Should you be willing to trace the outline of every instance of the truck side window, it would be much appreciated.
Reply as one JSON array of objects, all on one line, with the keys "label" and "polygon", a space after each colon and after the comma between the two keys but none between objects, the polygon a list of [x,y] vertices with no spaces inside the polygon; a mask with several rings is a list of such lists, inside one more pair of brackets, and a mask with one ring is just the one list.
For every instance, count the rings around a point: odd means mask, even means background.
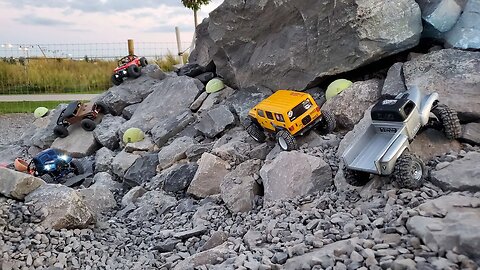
[{"label": "truck side window", "polygon": [[268,118],[272,120],[274,119],[273,116],[273,114],[271,112],[267,111],[266,112],[267,118]]},{"label": "truck side window", "polygon": [[265,117],[265,114],[263,110],[257,110],[257,114],[262,117]]},{"label": "truck side window", "polygon": [[283,115],[276,113],[275,112],[275,116],[276,120],[281,122],[285,122],[284,119]]}]

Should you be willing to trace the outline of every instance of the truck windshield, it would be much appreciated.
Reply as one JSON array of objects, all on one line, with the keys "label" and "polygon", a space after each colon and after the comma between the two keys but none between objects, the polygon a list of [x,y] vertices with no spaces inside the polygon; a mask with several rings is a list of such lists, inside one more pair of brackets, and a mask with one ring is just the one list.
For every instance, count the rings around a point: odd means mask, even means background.
[{"label": "truck windshield", "polygon": [[300,116],[304,114],[306,111],[312,107],[312,105],[311,101],[307,98],[307,99],[303,101],[292,109],[292,110],[288,112],[288,116],[291,122],[292,121],[296,119]]}]

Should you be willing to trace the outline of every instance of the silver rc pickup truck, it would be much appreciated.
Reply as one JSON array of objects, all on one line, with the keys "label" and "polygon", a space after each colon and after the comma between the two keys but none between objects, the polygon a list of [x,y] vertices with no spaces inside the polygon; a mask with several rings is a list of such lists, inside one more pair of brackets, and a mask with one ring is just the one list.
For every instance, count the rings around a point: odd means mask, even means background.
[{"label": "silver rc pickup truck", "polygon": [[457,139],[461,132],[460,122],[455,111],[438,102],[438,93],[433,93],[425,96],[417,87],[400,94],[392,99],[383,99],[376,103],[371,111],[372,124],[367,129],[344,153],[342,157],[345,164],[344,173],[346,179],[349,184],[357,186],[363,185],[368,182],[371,173],[384,176],[391,175],[393,180],[401,188],[417,188],[422,184],[427,173],[423,161],[410,151],[410,143],[422,127],[427,125],[441,128],[448,139]]}]

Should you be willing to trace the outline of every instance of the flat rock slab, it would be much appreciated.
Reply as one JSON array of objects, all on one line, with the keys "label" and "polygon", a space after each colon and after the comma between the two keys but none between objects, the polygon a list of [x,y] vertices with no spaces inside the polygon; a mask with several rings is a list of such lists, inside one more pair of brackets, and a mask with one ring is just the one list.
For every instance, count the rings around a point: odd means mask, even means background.
[{"label": "flat rock slab", "polygon": [[186,192],[197,197],[202,198],[206,197],[210,195],[219,194],[221,191],[220,186],[224,178],[228,171],[229,164],[223,160],[216,156],[209,153],[204,153],[198,162],[199,166],[191,183]]},{"label": "flat rock slab", "polygon": [[459,139],[464,141],[473,145],[480,145],[480,123],[469,123],[463,127],[463,131],[461,136]]},{"label": "flat rock slab", "polygon": [[480,153],[476,152],[469,152],[461,159],[454,161],[447,166],[437,171],[432,172],[431,181],[444,190],[473,191],[472,192],[480,191]]},{"label": "flat rock slab", "polygon": [[19,172],[5,168],[0,168],[0,194],[11,198],[20,199],[24,199],[24,197],[32,192],[45,183],[42,179],[32,176],[32,175]]},{"label": "flat rock slab", "polygon": [[200,236],[207,232],[207,227],[203,226],[198,226],[200,227],[193,228],[193,229],[181,232],[178,232],[173,235],[173,237],[178,238],[184,240],[188,239],[195,236]]},{"label": "flat rock slab", "polygon": [[436,156],[443,155],[447,153],[457,153],[461,150],[461,146],[459,142],[455,140],[448,140],[443,133],[437,130],[433,129],[427,129],[417,135],[411,144],[411,150],[426,162]]},{"label": "flat rock slab", "polygon": [[99,149],[99,145],[95,139],[93,132],[86,131],[78,125],[73,125],[69,127],[69,135],[64,138],[56,138],[51,147],[52,148],[58,150],[71,156],[77,158],[79,158],[91,155],[97,150]]}]

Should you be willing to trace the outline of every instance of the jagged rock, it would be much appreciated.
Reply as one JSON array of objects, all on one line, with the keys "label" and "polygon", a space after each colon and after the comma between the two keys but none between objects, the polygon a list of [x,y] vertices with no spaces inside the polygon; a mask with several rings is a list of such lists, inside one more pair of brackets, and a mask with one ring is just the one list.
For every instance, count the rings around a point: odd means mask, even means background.
[{"label": "jagged rock", "polygon": [[413,270],[417,269],[416,263],[414,260],[410,259],[396,259],[392,264],[392,270]]},{"label": "jagged rock", "polygon": [[129,204],[133,204],[136,203],[137,199],[142,196],[148,191],[144,189],[144,188],[140,186],[136,186],[129,190],[123,197],[121,201],[122,206],[125,207],[129,205]]},{"label": "jagged rock", "polygon": [[235,112],[243,123],[248,116],[248,111],[261,101],[271,95],[273,93],[270,89],[263,87],[257,87],[253,86],[246,88],[242,89],[239,91],[235,91],[231,96],[227,98],[226,103],[232,106]]},{"label": "jagged rock", "polygon": [[459,142],[455,140],[448,140],[443,133],[437,130],[433,129],[426,129],[426,130],[418,134],[412,142],[410,146],[412,151],[413,152],[426,162],[436,156],[445,154],[446,153],[457,153],[461,150],[461,146]]},{"label": "jagged rock", "polygon": [[407,88],[417,87],[426,93],[438,92],[440,102],[447,105],[458,112],[458,115],[461,121],[470,122],[480,119],[480,99],[478,99],[480,79],[478,68],[480,65],[480,52],[473,52],[450,49],[446,49],[430,53],[414,59],[405,63],[403,69]]},{"label": "jagged rock", "polygon": [[341,240],[314,250],[310,252],[304,254],[300,256],[296,256],[287,260],[286,264],[284,265],[285,269],[302,269],[304,265],[310,266],[322,264],[331,259],[335,257],[334,253],[342,250],[346,250],[353,247],[354,245],[358,244],[360,240],[357,238],[350,238],[352,239]]},{"label": "jagged rock", "polygon": [[173,236],[173,237],[178,238],[184,240],[191,238],[191,237],[200,236],[206,233],[207,229],[207,227],[203,226],[199,226],[189,230],[175,233]]},{"label": "jagged rock", "polygon": [[114,157],[111,164],[112,168],[112,172],[116,175],[120,177],[123,177],[126,171],[135,163],[136,159],[140,157],[140,155],[124,152],[126,151],[122,151]]},{"label": "jagged rock", "polygon": [[94,215],[78,192],[68,187],[61,185],[46,184],[41,186],[25,197],[25,202],[33,204],[36,210],[44,211],[45,217],[41,224],[45,227],[57,230],[63,229],[84,228],[94,221]]},{"label": "jagged rock", "polygon": [[169,167],[179,160],[186,158],[186,151],[197,142],[193,139],[185,136],[176,139],[170,144],[162,148],[158,154],[158,169],[162,170]]},{"label": "jagged rock", "polygon": [[384,82],[381,94],[384,95],[395,95],[395,96],[403,92],[407,91],[405,84],[405,81],[403,73],[403,63],[396,63],[390,67],[387,73],[387,76]]},{"label": "jagged rock", "polygon": [[122,184],[113,180],[112,176],[109,173],[105,172],[99,172],[93,177],[93,181],[94,183],[89,188],[105,187],[112,192],[118,191],[122,189]]},{"label": "jagged rock", "polygon": [[199,75],[195,76],[195,78],[199,80],[204,84],[206,85],[211,79],[215,78],[215,74],[212,72],[207,72],[203,73]]},{"label": "jagged rock", "polygon": [[195,163],[191,162],[192,163],[180,164],[176,164],[162,171],[157,180],[156,187],[162,187],[164,191],[171,192],[180,192],[185,190],[190,184],[199,166]]},{"label": "jagged rock", "polygon": [[263,235],[265,235],[261,232],[253,229],[249,229],[245,234],[243,237],[243,241],[247,247],[251,250],[261,245],[263,241]]},{"label": "jagged rock", "polygon": [[469,143],[473,145],[480,145],[480,123],[469,123],[464,126],[463,127],[463,131],[461,136],[462,137],[458,138]]},{"label": "jagged rock", "polygon": [[270,201],[293,198],[297,196],[302,196],[316,192],[322,191],[331,186],[332,180],[332,172],[330,167],[323,159],[305,154],[295,151],[283,151],[270,163],[265,164],[260,171],[260,175],[263,181],[264,189],[264,201]]},{"label": "jagged rock", "polygon": [[16,145],[6,146],[5,147],[0,145],[0,163],[4,163],[9,164],[13,163],[17,157],[22,157],[24,152],[24,148],[20,146]]},{"label": "jagged rock", "polygon": [[76,124],[69,127],[69,135],[64,138],[57,138],[50,147],[71,156],[77,158],[85,157],[93,154],[99,148],[99,144],[97,142],[94,137],[93,132],[86,131],[77,124]]},{"label": "jagged rock", "polygon": [[213,56],[216,54],[217,49],[213,41],[210,37],[208,31],[209,22],[209,18],[207,16],[196,28],[196,38],[197,40],[195,46],[195,50],[192,51],[189,57],[189,63],[197,63],[202,66],[206,66],[212,63]]},{"label": "jagged rock", "polygon": [[215,108],[210,110],[202,116],[198,124],[195,125],[195,128],[206,136],[212,138],[224,131],[228,126],[232,125],[235,121],[235,117],[228,107],[224,105],[220,105]]},{"label": "jagged rock", "polygon": [[201,198],[211,195],[218,194],[220,193],[220,185],[223,180],[225,176],[228,172],[229,164],[216,156],[208,153],[204,153],[198,162],[199,166],[193,179],[188,187],[187,192],[188,193]]},{"label": "jagged rock", "polygon": [[253,175],[259,172],[261,165],[260,160],[249,160],[242,163],[225,176],[220,186],[222,199],[225,203],[228,209],[232,212],[247,212],[253,209],[255,205],[255,196],[260,194],[260,188]]},{"label": "jagged rock", "polygon": [[445,32],[451,29],[455,24],[460,16],[462,11],[462,7],[455,1],[445,0],[417,0],[421,10],[422,18],[440,32]]},{"label": "jagged rock", "polygon": [[222,231],[216,231],[214,232],[213,232],[209,239],[206,242],[200,249],[199,251],[205,251],[211,249],[220,245],[224,243],[228,238],[228,234]]},{"label": "jagged rock", "polygon": [[153,216],[160,216],[171,209],[177,204],[177,200],[173,197],[169,196],[162,192],[158,191],[148,191],[142,196],[138,198],[136,203],[138,207],[134,211],[128,215],[129,218],[138,221],[142,221],[147,220]]},{"label": "jagged rock", "polygon": [[215,143],[211,152],[215,155],[226,161],[233,162],[237,164],[247,160],[252,153],[252,145],[249,134],[242,128],[235,128],[228,132],[224,135]]},{"label": "jagged rock", "polygon": [[128,169],[125,173],[123,182],[129,186],[133,187],[134,186],[141,185],[149,180],[156,175],[156,168],[158,164],[158,155],[154,153],[152,154],[146,154],[136,159],[135,161]]},{"label": "jagged rock", "polygon": [[146,74],[150,77],[157,80],[162,80],[166,78],[167,76],[167,74],[161,70],[159,66],[155,64],[150,64],[141,69],[142,74]]},{"label": "jagged rock", "polygon": [[235,92],[235,90],[227,86],[222,90],[217,92],[216,92],[208,94],[206,98],[202,103],[201,107],[198,109],[198,113],[202,113],[208,111],[214,107],[216,105],[221,103],[229,97],[233,95]]},{"label": "jagged rock", "polygon": [[139,105],[139,103],[135,104],[133,104],[128,106],[124,108],[122,112],[122,116],[127,120],[131,119],[132,116],[135,112]]},{"label": "jagged rock", "polygon": [[105,147],[103,147],[97,151],[95,157],[95,172],[110,172],[112,167],[112,162],[114,157],[114,153],[109,149]]},{"label": "jagged rock", "polygon": [[478,264],[480,261],[480,232],[477,228],[480,221],[480,199],[476,198],[463,196],[457,193],[447,195],[428,201],[418,207],[421,216],[415,216],[410,218],[407,223],[407,229],[413,234],[419,237],[429,247],[440,247],[444,250],[456,250],[461,253],[466,254]]},{"label": "jagged rock", "polygon": [[182,76],[195,77],[205,72],[205,68],[204,67],[199,65],[200,64],[192,63],[188,63],[180,68],[177,72],[178,76]]},{"label": "jagged rock", "polygon": [[468,0],[460,17],[453,28],[445,35],[446,44],[453,47],[465,49],[480,49],[480,26],[478,22],[480,21],[480,2],[477,0]]},{"label": "jagged rock", "polygon": [[344,128],[351,129],[360,121],[363,116],[363,112],[376,102],[381,94],[381,81],[374,79],[368,81],[356,82],[336,96],[326,102],[322,108],[322,110],[330,112],[334,114],[338,125]]},{"label": "jagged rock", "polygon": [[36,146],[42,149],[45,149],[50,147],[56,138],[53,132],[56,125],[57,120],[61,112],[67,105],[65,104],[61,104],[54,110],[49,112],[47,116],[42,118],[36,119],[33,124],[33,127],[22,136],[21,140],[26,145]]},{"label": "jagged rock", "polygon": [[204,101],[205,101],[209,94],[206,92],[202,92],[191,105],[190,108],[190,110],[195,111],[197,111],[202,105]]},{"label": "jagged rock", "polygon": [[[316,2],[292,0],[279,3],[272,0],[267,1],[241,2],[230,0],[224,2],[215,10],[210,13],[209,20],[204,21],[198,28],[196,47],[202,53],[193,52],[191,59],[207,63],[214,59],[217,74],[221,76],[231,85],[240,88],[251,86],[264,86],[274,90],[280,85],[285,89],[302,89],[320,77],[342,73],[417,45],[422,31],[421,15],[418,5],[412,0],[402,0],[393,5],[389,2],[367,1],[358,2],[352,1]],[[258,25],[258,21],[262,22],[263,27]],[[294,5],[296,12],[291,12]],[[311,57],[320,55],[324,57]]]},{"label": "jagged rock", "polygon": [[82,197],[85,203],[91,212],[95,214],[97,218],[101,216],[101,214],[108,210],[110,210],[116,206],[116,202],[114,197],[112,193],[108,187],[102,186],[96,186],[78,190],[78,192]]},{"label": "jagged rock", "polygon": [[18,199],[22,199],[29,194],[45,183],[42,179],[32,176],[33,175],[18,172],[5,168],[0,168],[0,194],[7,197]]},{"label": "jagged rock", "polygon": [[[122,133],[126,130],[131,127],[141,128],[145,133],[157,126],[166,124],[170,118],[179,116],[183,112],[189,109],[189,107],[203,87],[203,84],[194,78],[184,77],[169,77],[161,81],[155,85],[155,90],[147,97],[140,104],[132,116],[130,120],[123,124],[121,128]],[[156,138],[154,134],[153,138]]]},{"label": "jagged rock", "polygon": [[211,151],[213,147],[214,143],[198,143],[200,144],[195,144],[190,146],[185,153],[186,155],[189,160],[194,161],[198,160],[203,153]]},{"label": "jagged rock", "polygon": [[432,172],[431,179],[432,183],[438,186],[444,190],[450,190],[469,191],[473,192],[480,191],[480,183],[478,180],[480,177],[480,167],[478,166],[480,163],[480,153],[476,152],[469,152],[461,159],[451,162],[448,166],[436,171]]},{"label": "jagged rock", "polygon": [[141,102],[149,95],[155,90],[158,89],[157,85],[159,81],[152,78],[149,76],[143,75],[133,80],[125,80],[122,84],[118,86],[114,86],[104,93],[100,95],[96,100],[105,103],[109,107],[110,111],[113,115],[121,115],[123,111],[127,106],[139,103]]},{"label": "jagged rock", "polygon": [[153,140],[157,146],[162,147],[169,139],[173,137],[194,121],[195,119],[193,115],[190,111],[183,111],[177,115],[170,117],[163,121],[159,124],[152,128],[151,132]]},{"label": "jagged rock", "polygon": [[93,132],[94,138],[102,145],[110,149],[110,150],[114,150],[118,148],[120,140],[117,133],[121,125],[126,121],[124,118],[115,116],[105,115],[103,118],[101,123],[97,125],[97,126]]},{"label": "jagged rock", "polygon": [[201,252],[195,254],[191,256],[186,258],[175,266],[173,269],[175,270],[192,269],[199,266],[206,265],[214,265],[218,264],[222,262],[229,257],[234,255],[235,252],[229,249],[226,244],[226,243],[211,249]]},{"label": "jagged rock", "polygon": [[132,153],[138,151],[145,152],[149,152],[154,151],[155,147],[150,136],[145,136],[145,138],[141,141],[133,143],[129,143],[126,145],[124,150],[129,153]]}]

